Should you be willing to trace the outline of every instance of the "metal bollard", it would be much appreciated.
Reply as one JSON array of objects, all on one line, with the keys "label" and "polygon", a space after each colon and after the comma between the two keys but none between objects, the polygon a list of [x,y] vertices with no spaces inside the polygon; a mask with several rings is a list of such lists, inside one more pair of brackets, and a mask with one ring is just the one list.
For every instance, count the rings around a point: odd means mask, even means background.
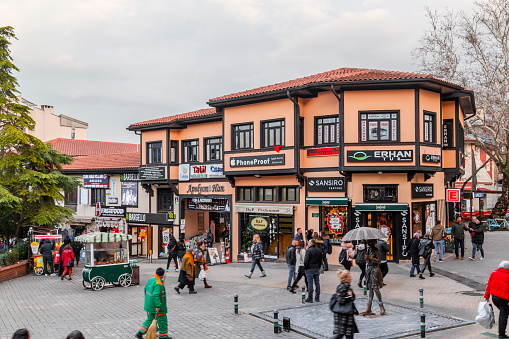
[{"label": "metal bollard", "polygon": [[423,302],[424,302],[423,293],[423,288],[420,288],[419,291],[420,299],[419,297],[420,303],[420,308],[423,308],[424,307]]},{"label": "metal bollard", "polygon": [[425,314],[421,314],[421,321],[420,328],[421,334],[421,338],[425,338],[425,319],[426,315]]},{"label": "metal bollard", "polygon": [[306,295],[305,294],[305,286],[302,286],[302,304],[306,303],[305,302]]},{"label": "metal bollard", "polygon": [[149,262],[152,263],[152,250],[149,250]]},{"label": "metal bollard", "polygon": [[367,288],[368,287],[364,286],[363,291],[363,295],[366,296],[367,294]]},{"label": "metal bollard", "polygon": [[274,310],[274,334],[278,334],[279,333],[279,329],[278,314],[278,310]]},{"label": "metal bollard", "polygon": [[238,314],[238,295],[234,295],[234,314]]}]

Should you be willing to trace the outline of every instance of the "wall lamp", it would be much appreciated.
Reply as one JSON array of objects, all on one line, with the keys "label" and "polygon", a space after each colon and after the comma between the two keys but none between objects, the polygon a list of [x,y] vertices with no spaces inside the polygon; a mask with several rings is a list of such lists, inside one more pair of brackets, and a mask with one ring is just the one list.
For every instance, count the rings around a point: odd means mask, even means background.
[{"label": "wall lamp", "polygon": [[378,172],[379,176],[380,175],[384,173],[381,171]]},{"label": "wall lamp", "polygon": [[261,176],[262,175],[258,174],[253,175],[257,178],[261,178]]}]

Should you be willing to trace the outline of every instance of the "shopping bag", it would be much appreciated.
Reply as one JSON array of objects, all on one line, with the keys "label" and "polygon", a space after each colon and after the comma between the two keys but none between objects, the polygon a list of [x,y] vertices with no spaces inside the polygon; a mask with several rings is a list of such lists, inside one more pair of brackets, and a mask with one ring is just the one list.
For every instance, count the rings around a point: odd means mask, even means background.
[{"label": "shopping bag", "polygon": [[202,269],[199,274],[198,278],[201,280],[202,280],[207,277],[207,273],[205,272],[206,271]]},{"label": "shopping bag", "polygon": [[487,329],[491,329],[493,326],[495,322],[494,312],[492,307],[488,302],[484,301],[479,303],[477,315],[475,319],[476,323],[477,323]]},{"label": "shopping bag", "polygon": [[157,339],[157,324],[156,317],[152,322],[152,323],[148,330],[146,334],[145,339]]}]

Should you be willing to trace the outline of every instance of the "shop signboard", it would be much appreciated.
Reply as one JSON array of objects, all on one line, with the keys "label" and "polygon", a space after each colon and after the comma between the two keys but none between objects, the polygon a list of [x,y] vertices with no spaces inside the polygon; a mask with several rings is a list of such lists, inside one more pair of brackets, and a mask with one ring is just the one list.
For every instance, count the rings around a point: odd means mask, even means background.
[{"label": "shop signboard", "polygon": [[105,174],[84,174],[83,177],[83,187],[90,188],[109,188],[109,176]]},{"label": "shop signboard", "polygon": [[125,206],[137,206],[138,204],[138,182],[131,182],[123,181],[125,182],[121,182],[121,204]]},{"label": "shop signboard", "polygon": [[254,156],[232,157],[230,159],[230,167],[245,167],[266,166],[285,165],[285,154],[272,154],[270,155],[258,155]]},{"label": "shop signboard", "polygon": [[269,223],[266,217],[253,217],[250,222],[250,225],[256,230],[260,231],[264,230],[268,227]]},{"label": "shop signboard", "polygon": [[126,181],[131,182],[140,181],[139,174],[140,173],[124,173],[120,175],[120,180],[121,182]]},{"label": "shop signboard", "polygon": [[168,213],[140,213],[126,212],[126,222],[134,224],[165,224],[167,225],[172,223],[173,219],[169,220],[170,214]]},{"label": "shop signboard", "polygon": [[366,150],[360,151],[352,150],[347,152],[347,161],[350,162],[409,162],[413,161],[413,150]]},{"label": "shop signboard", "polygon": [[180,164],[179,167],[179,181],[189,181],[190,179],[190,165],[188,164]]},{"label": "shop signboard", "polygon": [[229,204],[227,199],[205,198],[193,198],[188,200],[188,210],[196,210],[217,211],[226,211],[226,208]]},{"label": "shop signboard", "polygon": [[207,178],[213,178],[220,177],[224,177],[223,168],[223,164],[208,164],[210,165],[206,165],[206,174]]},{"label": "shop signboard", "polygon": [[380,211],[407,211],[408,209],[408,204],[404,203],[387,203],[383,204],[369,203],[357,203],[355,206],[355,210],[358,211],[375,211],[373,212]]},{"label": "shop signboard", "polygon": [[408,247],[409,242],[411,237],[410,232],[409,213],[407,209],[406,211],[402,211],[399,213],[399,218],[401,229],[401,247],[400,251],[401,255],[400,259],[404,260],[409,258]]},{"label": "shop signboard", "polygon": [[440,163],[441,159],[441,156],[439,155],[423,154],[422,157],[422,161],[425,162],[436,163]]},{"label": "shop signboard", "polygon": [[461,200],[461,190],[459,189],[447,189],[446,192],[446,201],[449,202],[460,202]]},{"label": "shop signboard", "polygon": [[319,217],[319,213],[312,213],[312,217],[314,217],[318,218]]},{"label": "shop signboard", "polygon": [[331,156],[338,155],[339,153],[339,147],[325,147],[321,148],[312,148],[307,150],[307,156],[309,157],[322,156]]},{"label": "shop signboard", "polygon": [[235,204],[234,207],[234,212],[243,213],[252,213],[275,214],[282,214],[293,215],[293,209],[294,211],[293,205],[289,206],[271,206],[255,205],[239,204]]},{"label": "shop signboard", "polygon": [[143,167],[139,169],[139,176],[141,181],[145,181],[162,180],[166,179],[166,167],[162,166],[159,166],[155,167]]},{"label": "shop signboard", "polygon": [[454,128],[453,119],[445,119],[443,125],[443,148],[446,149],[453,148],[453,142]]},{"label": "shop signboard", "polygon": [[343,232],[343,227],[344,225],[343,218],[339,213],[335,212],[330,212],[327,216],[327,224],[330,231],[335,234],[342,234]]},{"label": "shop signboard", "polygon": [[118,203],[118,197],[116,197],[108,196],[107,199],[107,203],[111,205],[117,205]]},{"label": "shop signboard", "polygon": [[434,192],[433,190],[434,188],[433,184],[416,184],[412,183],[411,186],[412,194],[412,198],[433,198]]},{"label": "shop signboard", "polygon": [[187,189],[186,194],[203,194],[220,193],[224,193],[225,191],[225,186],[220,184],[212,184],[206,185],[199,183],[201,184],[189,184]]},{"label": "shop signboard", "polygon": [[103,217],[125,217],[126,215],[126,208],[121,206],[112,206],[104,207],[100,206],[98,209],[98,215],[96,216]]},{"label": "shop signboard", "polygon": [[344,177],[320,177],[318,178],[308,178],[307,184],[307,188],[308,192],[345,192]]},{"label": "shop signboard", "polygon": [[190,165],[190,179],[197,179],[206,178],[207,176],[206,169],[206,165]]}]

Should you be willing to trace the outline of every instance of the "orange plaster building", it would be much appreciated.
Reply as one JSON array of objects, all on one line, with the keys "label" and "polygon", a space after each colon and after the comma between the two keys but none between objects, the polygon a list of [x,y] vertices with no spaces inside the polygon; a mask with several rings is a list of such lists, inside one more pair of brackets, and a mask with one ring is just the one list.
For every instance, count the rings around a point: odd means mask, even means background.
[{"label": "orange plaster building", "polygon": [[[407,244],[414,232],[426,232],[439,220],[446,219],[445,189],[463,174],[463,121],[475,114],[474,94],[462,87],[423,74],[348,68],[344,68],[298,79],[214,98],[207,103],[214,108],[133,124],[128,128],[141,134],[142,165],[139,176],[149,192],[156,187],[170,187],[176,197],[174,234],[183,225],[186,238],[211,225],[216,228],[216,240],[223,227],[230,227],[231,252],[233,259],[246,250],[253,233],[260,234],[268,257],[283,257],[297,229],[326,232],[334,245],[338,245],[348,230],[362,226],[377,227],[386,233],[391,247],[388,260],[396,261],[408,259]],[[161,177],[143,180],[142,172],[160,166]],[[161,157],[153,162],[154,143],[160,146]],[[330,262],[337,263],[339,246],[334,246]],[[223,171],[214,175],[209,167]]]}]

